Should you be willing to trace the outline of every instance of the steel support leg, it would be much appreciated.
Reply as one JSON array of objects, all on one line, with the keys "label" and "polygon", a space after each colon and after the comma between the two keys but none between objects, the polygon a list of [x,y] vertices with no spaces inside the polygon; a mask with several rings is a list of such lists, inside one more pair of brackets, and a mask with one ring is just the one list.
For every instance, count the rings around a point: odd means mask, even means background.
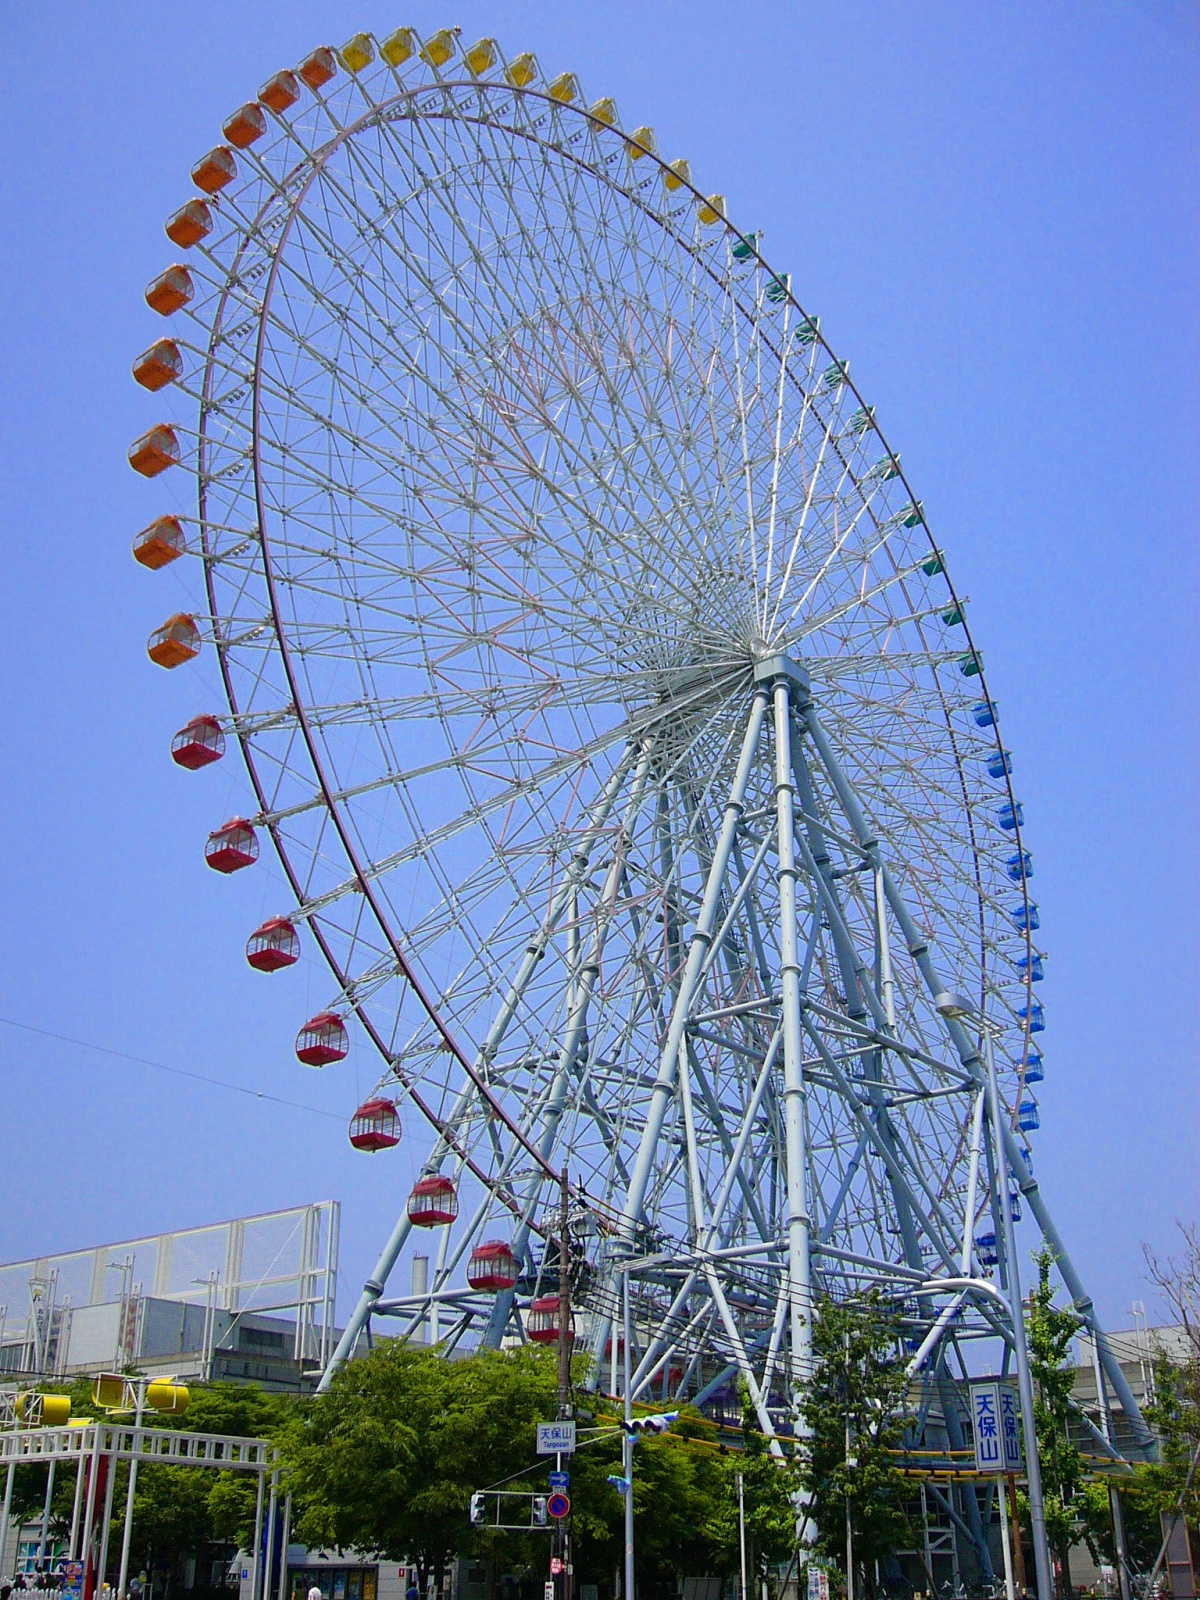
[{"label": "steel support leg", "polygon": [[795,798],[791,741],[791,682],[782,674],[773,681],[775,749],[775,783],[779,908],[781,1011],[784,1063],[784,1103],[792,1401],[798,1438],[809,1438],[811,1431],[799,1404],[812,1372],[813,1316],[810,1244],[810,1221],[807,1193],[807,1137],[796,888],[797,873],[794,824]]}]

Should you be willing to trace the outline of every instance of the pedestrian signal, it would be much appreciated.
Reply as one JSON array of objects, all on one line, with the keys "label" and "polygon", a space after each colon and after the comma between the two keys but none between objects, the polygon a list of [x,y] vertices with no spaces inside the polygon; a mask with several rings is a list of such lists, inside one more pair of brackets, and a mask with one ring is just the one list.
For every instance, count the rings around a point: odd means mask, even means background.
[{"label": "pedestrian signal", "polygon": [[538,1526],[545,1526],[547,1522],[547,1497],[535,1495],[532,1499],[532,1524]]}]

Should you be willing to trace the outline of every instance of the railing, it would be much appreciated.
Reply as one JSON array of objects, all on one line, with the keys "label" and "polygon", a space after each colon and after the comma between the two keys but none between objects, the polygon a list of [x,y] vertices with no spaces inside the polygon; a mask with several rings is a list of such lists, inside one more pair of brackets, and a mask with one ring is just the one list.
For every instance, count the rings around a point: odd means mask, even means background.
[{"label": "railing", "polygon": [[265,1440],[236,1436],[194,1433],[171,1429],[138,1428],[129,1423],[114,1424],[101,1422],[77,1426],[0,1430],[0,1465],[30,1461],[78,1460],[97,1453],[119,1459],[206,1466],[222,1470],[268,1471],[270,1446]]}]

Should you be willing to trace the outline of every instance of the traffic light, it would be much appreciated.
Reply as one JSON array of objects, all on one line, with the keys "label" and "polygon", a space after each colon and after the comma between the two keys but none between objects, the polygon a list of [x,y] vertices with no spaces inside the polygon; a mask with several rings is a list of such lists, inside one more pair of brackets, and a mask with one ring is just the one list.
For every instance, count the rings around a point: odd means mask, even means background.
[{"label": "traffic light", "polygon": [[545,1526],[547,1522],[547,1497],[535,1495],[532,1499],[532,1523],[536,1526]]},{"label": "traffic light", "polygon": [[652,1414],[622,1422],[622,1428],[629,1438],[645,1433],[662,1434],[679,1415],[678,1411]]},{"label": "traffic light", "polygon": [[481,1492],[476,1492],[471,1495],[470,1506],[470,1520],[473,1525],[481,1524],[485,1519],[485,1495]]}]

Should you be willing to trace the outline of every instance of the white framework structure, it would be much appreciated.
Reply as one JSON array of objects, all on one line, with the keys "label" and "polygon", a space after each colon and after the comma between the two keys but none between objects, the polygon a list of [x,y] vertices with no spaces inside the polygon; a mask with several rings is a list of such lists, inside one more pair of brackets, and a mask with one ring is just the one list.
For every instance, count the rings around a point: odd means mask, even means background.
[{"label": "white framework structure", "polygon": [[[0,1363],[3,1371],[61,1375],[79,1367],[120,1369],[139,1360],[148,1304],[166,1301],[203,1308],[203,1349],[206,1367],[220,1341],[217,1321],[228,1331],[231,1317],[286,1312],[294,1319],[292,1359],[323,1371],[332,1352],[340,1228],[340,1203],[327,1201],[0,1265]],[[97,1316],[93,1308],[116,1306],[117,1315]]]},{"label": "white framework structure", "polygon": [[[373,1316],[493,1344],[519,1325],[519,1302],[554,1281],[555,1179],[567,1168],[586,1257],[574,1295],[601,1381],[622,1270],[634,1264],[635,1388],[704,1398],[740,1374],[769,1435],[790,1428],[809,1356],[813,1297],[890,1284],[905,1302],[920,1360],[944,1380],[966,1337],[1012,1338],[974,1242],[990,1231],[1003,1276],[1010,1195],[1023,1194],[1088,1322],[1096,1321],[1033,1179],[1024,1137],[1041,962],[1012,772],[964,610],[894,451],[791,285],[644,128],[622,131],[614,106],[483,41],[467,53],[450,37],[351,41],[331,80],[267,122],[211,208],[214,228],[193,253],[174,426],[199,501],[178,503],[207,587],[193,606],[217,654],[256,799],[252,822],[271,836],[295,900],[286,912],[334,973],[328,1009],[357,1018],[422,1154],[422,1172],[452,1175],[462,1204],[419,1294],[387,1292],[412,1228],[403,1210],[335,1355],[340,1362]],[[487,1297],[463,1281],[472,1247],[499,1232],[525,1265],[515,1290]],[[1003,1126],[989,1113],[983,1038],[997,1053]],[[1132,1418],[1138,1410],[1107,1351],[1108,1379]]]}]

